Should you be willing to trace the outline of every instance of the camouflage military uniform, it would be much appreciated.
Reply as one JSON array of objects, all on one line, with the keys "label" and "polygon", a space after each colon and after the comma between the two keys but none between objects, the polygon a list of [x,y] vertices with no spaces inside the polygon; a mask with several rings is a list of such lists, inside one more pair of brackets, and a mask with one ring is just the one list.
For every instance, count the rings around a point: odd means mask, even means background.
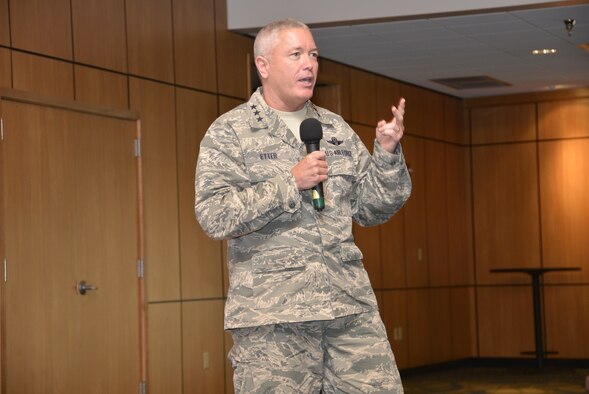
[{"label": "camouflage military uniform", "polygon": [[225,310],[225,329],[235,329],[282,323],[294,323],[327,320],[377,310],[376,300],[362,261],[362,253],[354,243],[352,233],[352,220],[364,226],[382,224],[401,208],[411,193],[411,182],[399,144],[395,153],[388,153],[376,143],[372,157],[357,135],[340,116],[306,102],[307,117],[314,117],[322,123],[323,137],[320,146],[325,152],[328,165],[328,180],[324,182],[325,196],[325,209],[319,213],[313,209],[310,192],[298,190],[290,170],[306,155],[304,144],[294,136],[273,110],[268,108],[259,89],[247,102],[218,118],[210,127],[201,143],[195,182],[196,197],[195,208],[197,219],[207,234],[215,239],[228,239],[228,265],[230,284]]},{"label": "camouflage military uniform", "polygon": [[235,391],[239,393],[282,393],[287,394],[298,393],[313,394],[321,392],[326,394],[343,393],[403,393],[401,381],[387,337],[385,328],[377,311],[373,311],[339,318],[333,320],[269,325],[232,330],[234,345],[229,355],[235,369],[234,376]]}]

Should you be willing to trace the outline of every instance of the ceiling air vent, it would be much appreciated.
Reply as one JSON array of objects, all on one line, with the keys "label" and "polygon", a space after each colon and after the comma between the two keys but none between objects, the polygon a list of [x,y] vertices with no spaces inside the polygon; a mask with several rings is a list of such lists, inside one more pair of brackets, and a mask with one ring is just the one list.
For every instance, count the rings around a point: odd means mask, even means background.
[{"label": "ceiling air vent", "polygon": [[482,76],[459,77],[453,78],[435,79],[431,79],[431,81],[453,88],[458,90],[469,89],[500,87],[511,86],[509,83],[489,77],[489,76],[482,75]]}]

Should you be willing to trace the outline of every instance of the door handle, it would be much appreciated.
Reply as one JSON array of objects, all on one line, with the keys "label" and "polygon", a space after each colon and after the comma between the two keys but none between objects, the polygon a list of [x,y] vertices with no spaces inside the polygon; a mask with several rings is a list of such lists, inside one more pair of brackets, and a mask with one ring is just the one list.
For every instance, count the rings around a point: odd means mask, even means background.
[{"label": "door handle", "polygon": [[98,287],[93,285],[88,284],[86,281],[83,280],[78,282],[76,288],[77,292],[81,295],[85,295],[88,291],[93,291],[98,289]]}]

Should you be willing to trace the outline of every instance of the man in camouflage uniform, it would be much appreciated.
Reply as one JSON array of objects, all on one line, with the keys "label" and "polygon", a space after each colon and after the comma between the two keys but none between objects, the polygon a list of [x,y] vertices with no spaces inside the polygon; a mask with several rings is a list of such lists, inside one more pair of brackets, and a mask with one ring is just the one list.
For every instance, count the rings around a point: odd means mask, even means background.
[{"label": "man in camouflage uniform", "polygon": [[[392,122],[378,122],[373,156],[342,117],[310,103],[318,68],[318,52],[309,28],[300,22],[288,19],[272,23],[260,31],[254,45],[256,64],[262,85],[246,103],[219,117],[210,127],[201,143],[196,173],[196,216],[204,230],[214,239],[227,239],[230,286],[225,309],[225,328],[232,333],[234,344],[229,356],[234,368],[234,385],[237,393],[403,393],[401,381],[370,282],[362,262],[362,253],[352,239],[352,220],[364,226],[382,224],[399,210],[411,193],[411,182],[399,142],[403,133],[404,99],[392,111]],[[306,118],[317,118],[323,131],[320,150],[307,154],[298,134],[301,121]],[[325,189],[325,209],[319,212],[313,208],[310,189],[321,181]]]}]

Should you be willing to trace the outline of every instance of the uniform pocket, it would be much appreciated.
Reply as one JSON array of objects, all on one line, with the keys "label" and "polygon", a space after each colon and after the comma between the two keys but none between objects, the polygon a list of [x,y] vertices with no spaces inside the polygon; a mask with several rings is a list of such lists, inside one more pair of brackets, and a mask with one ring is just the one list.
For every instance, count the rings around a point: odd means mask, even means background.
[{"label": "uniform pocket", "polygon": [[256,308],[263,309],[277,307],[281,308],[289,304],[299,303],[304,301],[304,290],[307,284],[306,275],[306,268],[303,253],[289,249],[284,250],[268,252],[262,256],[256,257],[252,263],[253,283],[253,295],[255,299]]},{"label": "uniform pocket", "polygon": [[334,176],[355,177],[355,171],[354,164],[352,158],[346,157],[333,157],[327,156],[328,170],[328,176]]},{"label": "uniform pocket", "polygon": [[352,242],[347,242],[340,245],[340,255],[342,275],[346,278],[345,280],[347,285],[344,291],[348,293],[350,296],[358,302],[367,305],[376,305],[374,295],[368,274],[364,267],[363,260],[363,255],[360,249]]},{"label": "uniform pocket", "polygon": [[362,251],[353,243],[342,243],[340,246],[340,257],[342,262],[347,262],[362,261],[363,257]]},{"label": "uniform pocket", "polygon": [[299,151],[283,143],[281,140],[267,136],[260,136],[259,138],[244,140],[244,157],[245,167],[250,180],[253,184],[264,181],[285,173],[289,173],[291,168],[295,166],[300,159],[300,155]]},{"label": "uniform pocket", "polygon": [[354,165],[350,158],[334,157],[328,157],[328,180],[324,183],[325,191],[326,205],[333,214],[339,217],[347,217],[352,216],[350,200],[350,195],[356,178]]}]

